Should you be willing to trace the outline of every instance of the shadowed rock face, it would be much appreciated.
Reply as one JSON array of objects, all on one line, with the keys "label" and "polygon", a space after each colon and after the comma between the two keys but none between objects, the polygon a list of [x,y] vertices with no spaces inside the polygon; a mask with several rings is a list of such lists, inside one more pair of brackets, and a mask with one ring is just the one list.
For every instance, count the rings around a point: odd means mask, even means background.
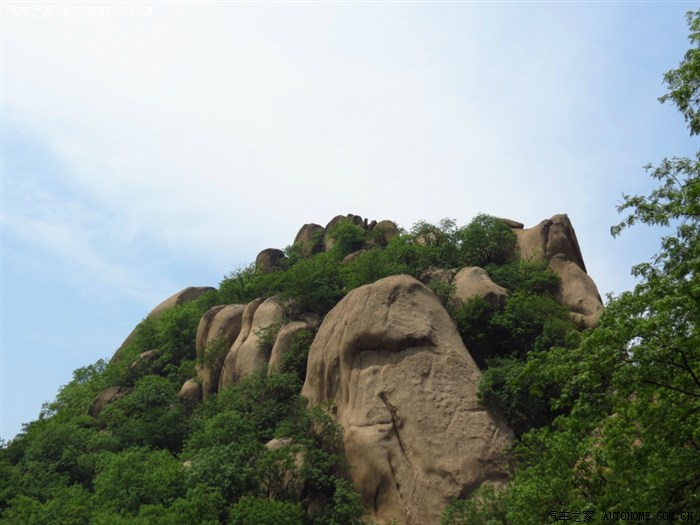
[{"label": "shadowed rock face", "polygon": [[557,298],[560,303],[566,306],[571,310],[573,319],[587,327],[596,326],[603,311],[604,307],[597,288],[592,278],[585,273],[579,266],[568,260],[564,254],[556,254],[550,261],[549,266],[559,277],[561,281],[560,289]]},{"label": "shadowed rock face", "polygon": [[513,230],[517,237],[519,250],[523,259],[543,260],[548,261],[554,256],[560,253],[564,254],[568,260],[576,264],[586,273],[586,269],[573,226],[566,214],[559,214],[541,222],[533,228],[521,229],[514,228]]},{"label": "shadowed rock face", "polygon": [[334,402],[337,420],[343,427],[345,456],[352,467],[350,474],[374,520],[387,525],[394,518],[399,525],[437,525],[445,505],[454,497],[467,495],[484,482],[500,483],[506,479],[502,469],[503,452],[511,442],[511,432],[502,422],[478,404],[477,391],[480,372],[464,346],[449,316],[433,292],[410,276],[392,276],[352,291],[327,315],[310,349],[306,380],[302,392],[312,405],[328,401]]},{"label": "shadowed rock face", "polygon": [[507,294],[507,290],[493,282],[486,271],[479,267],[465,267],[458,272],[453,278],[452,283],[455,287],[454,294],[454,300],[457,302],[463,302],[473,297],[481,297],[491,304],[495,306],[504,304]]},{"label": "shadowed rock face", "polygon": [[325,233],[325,229],[323,226],[313,223],[302,225],[293,242],[294,245],[300,244],[302,248],[302,255],[307,257],[325,250],[323,239]]},{"label": "shadowed rock face", "polygon": [[269,248],[262,251],[257,255],[255,265],[257,270],[264,274],[271,272],[273,269],[278,268],[284,259],[286,259],[285,253],[281,250],[273,248]]},{"label": "shadowed rock face", "polygon": [[549,262],[549,266],[561,279],[560,291],[558,295],[559,302],[572,310],[572,317],[586,327],[596,326],[604,307],[599,292],[594,282],[587,274],[586,269],[574,229],[567,215],[560,214],[543,221],[533,228],[513,230],[517,236],[520,255],[523,259],[542,260]]},{"label": "shadowed rock face", "polygon": [[207,351],[211,350],[208,346],[216,342],[229,349],[240,333],[245,305],[234,304],[215,306],[204,314],[199,323],[196,338],[196,351],[198,357],[204,357],[204,364],[197,364],[197,373],[202,385],[202,396],[206,398],[217,391],[220,375],[224,362],[225,354],[206,356]]},{"label": "shadowed rock face", "polygon": [[272,347],[266,348],[260,341],[261,330],[275,325],[279,328],[283,322],[284,316],[283,308],[277,298],[272,297],[265,300],[257,299],[246,305],[243,314],[240,333],[227,354],[219,381],[219,391],[229,385],[237,382],[242,378],[267,365],[270,359]]}]

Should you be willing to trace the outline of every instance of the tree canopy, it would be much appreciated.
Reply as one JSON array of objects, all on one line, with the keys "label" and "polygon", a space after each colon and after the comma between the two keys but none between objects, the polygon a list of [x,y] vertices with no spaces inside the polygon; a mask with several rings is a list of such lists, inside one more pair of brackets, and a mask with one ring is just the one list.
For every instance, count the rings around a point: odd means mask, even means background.
[{"label": "tree canopy", "polygon": [[[618,211],[627,215],[610,232],[616,237],[635,224],[664,226],[671,232],[661,238],[658,251],[651,261],[636,265],[631,272],[640,278],[634,289],[610,300],[597,328],[584,334],[576,348],[560,348],[528,354],[521,376],[533,392],[553,383],[557,385],[549,407],[559,415],[549,424],[525,432],[515,449],[516,466],[510,488],[495,495],[491,492],[466,504],[457,502],[445,516],[444,524],[536,524],[587,511],[596,520],[626,521],[612,511],[640,510],[671,513],[698,512],[700,504],[700,334],[700,152],[693,158],[668,158],[646,169],[659,185],[647,195],[625,195]],[[678,67],[664,76],[669,91],[659,100],[674,103],[687,121],[692,136],[700,133],[700,11],[688,14],[691,47]]]}]

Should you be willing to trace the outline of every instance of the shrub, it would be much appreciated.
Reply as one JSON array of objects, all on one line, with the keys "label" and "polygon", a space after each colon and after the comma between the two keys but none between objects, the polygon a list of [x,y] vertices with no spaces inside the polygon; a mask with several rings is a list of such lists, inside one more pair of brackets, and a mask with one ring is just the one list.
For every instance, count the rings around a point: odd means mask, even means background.
[{"label": "shrub", "polygon": [[456,231],[455,236],[459,244],[459,254],[464,265],[470,265],[484,267],[490,264],[505,264],[511,262],[515,259],[517,238],[508,225],[498,218],[480,213],[466,226]]},{"label": "shrub", "polygon": [[555,384],[528,373],[524,361],[514,357],[503,357],[490,360],[479,385],[479,398],[483,405],[500,413],[505,417],[517,437],[533,428],[537,428],[551,423],[557,414],[550,409],[549,400],[559,395],[559,391]]},{"label": "shrub", "polygon": [[494,282],[512,292],[521,291],[527,291],[535,294],[555,296],[559,289],[560,283],[559,277],[550,269],[545,261],[533,261],[519,260],[503,265],[489,264],[485,268]]},{"label": "shrub", "polygon": [[235,505],[231,509],[229,516],[229,525],[304,525],[304,513],[301,505],[294,503],[283,501],[278,501],[248,497],[244,497]]}]

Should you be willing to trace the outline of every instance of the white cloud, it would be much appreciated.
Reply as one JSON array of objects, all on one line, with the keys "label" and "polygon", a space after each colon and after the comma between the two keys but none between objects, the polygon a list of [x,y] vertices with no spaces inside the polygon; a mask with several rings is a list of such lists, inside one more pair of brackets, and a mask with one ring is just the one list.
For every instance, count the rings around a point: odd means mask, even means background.
[{"label": "white cloud", "polygon": [[618,24],[630,15],[623,6],[432,4],[156,4],[150,17],[76,17],[57,12],[52,19],[7,20],[3,69],[6,115],[38,131],[69,170],[69,177],[112,215],[111,225],[123,239],[141,238],[185,256],[233,261],[246,253],[248,261],[265,244],[285,246],[303,222],[324,222],[337,213],[355,212],[375,218],[393,218],[406,227],[418,219],[437,220],[446,215],[465,221],[479,211],[509,216],[530,225],[554,213],[567,212],[575,219],[589,214],[608,217],[609,204],[601,201],[601,183],[617,197],[625,180],[614,169],[637,169],[647,159],[609,159],[628,147],[629,123],[618,121],[606,78],[619,83]]}]

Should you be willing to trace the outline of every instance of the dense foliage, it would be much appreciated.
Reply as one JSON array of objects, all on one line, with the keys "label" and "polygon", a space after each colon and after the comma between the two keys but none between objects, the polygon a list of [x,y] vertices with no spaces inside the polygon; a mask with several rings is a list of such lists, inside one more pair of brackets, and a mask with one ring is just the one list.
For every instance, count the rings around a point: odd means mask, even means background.
[{"label": "dense foliage", "polygon": [[[305,311],[324,315],[349,290],[392,274],[409,274],[424,281],[440,297],[454,317],[465,342],[480,355],[500,356],[491,362],[479,361],[487,369],[482,394],[485,403],[504,414],[519,432],[549,422],[553,417],[546,401],[550,387],[535,395],[521,375],[525,356],[554,344],[564,345],[577,332],[566,311],[554,300],[559,280],[544,264],[518,261],[514,234],[502,221],[481,214],[463,228],[450,219],[435,225],[421,222],[387,242],[376,233],[348,221],[340,221],[330,233],[330,249],[313,254],[300,245],[288,247],[280,267],[264,273],[252,266],[234,272],[222,281],[218,290],[144,320],[116,359],[76,370],[73,378],[44,409],[39,420],[25,426],[23,433],[0,450],[0,523],[164,523],[226,523],[347,525],[360,522],[364,509],[346,477],[346,468],[338,452],[340,432],[320,407],[306,408],[300,392],[306,373],[306,357],[314,334],[301,331],[275,374],[257,373],[192,407],[183,404],[176,394],[184,381],[195,376],[195,333],[202,314],[216,304],[245,303],[258,297],[277,296],[284,300],[289,319]],[[475,300],[464,303],[452,300],[453,287],[437,273],[474,264],[485,266],[493,278],[511,292],[502,307],[485,306]],[[119,386],[121,396],[103,408],[95,418],[87,415],[94,398],[106,388]],[[272,325],[258,332],[258,344],[272,346],[280,325]],[[228,349],[214,342],[198,363],[221,358]],[[273,439],[280,447],[265,447]]]},{"label": "dense foliage", "polygon": [[[531,386],[557,385],[549,399],[550,408],[559,414],[552,423],[526,432],[517,445],[515,474],[507,490],[496,493],[487,489],[478,497],[453,504],[443,517],[443,525],[534,524],[589,514],[593,521],[638,522],[625,512],[647,511],[654,520],[659,512],[695,523],[700,514],[700,333],[700,153],[694,158],[668,158],[647,169],[659,185],[647,196],[626,196],[618,211],[628,213],[622,222],[611,229],[615,237],[636,223],[665,227],[669,233],[661,239],[659,251],[651,261],[637,265],[632,271],[640,280],[634,289],[611,299],[597,329],[584,334],[578,346],[530,353],[522,365],[522,375]],[[678,68],[667,73],[664,79],[670,91],[660,99],[674,103],[688,122],[691,135],[700,135],[700,11],[688,14],[692,46]],[[515,411],[527,399],[518,392],[510,396],[500,390]],[[503,376],[518,374],[517,365],[508,361]]]}]

